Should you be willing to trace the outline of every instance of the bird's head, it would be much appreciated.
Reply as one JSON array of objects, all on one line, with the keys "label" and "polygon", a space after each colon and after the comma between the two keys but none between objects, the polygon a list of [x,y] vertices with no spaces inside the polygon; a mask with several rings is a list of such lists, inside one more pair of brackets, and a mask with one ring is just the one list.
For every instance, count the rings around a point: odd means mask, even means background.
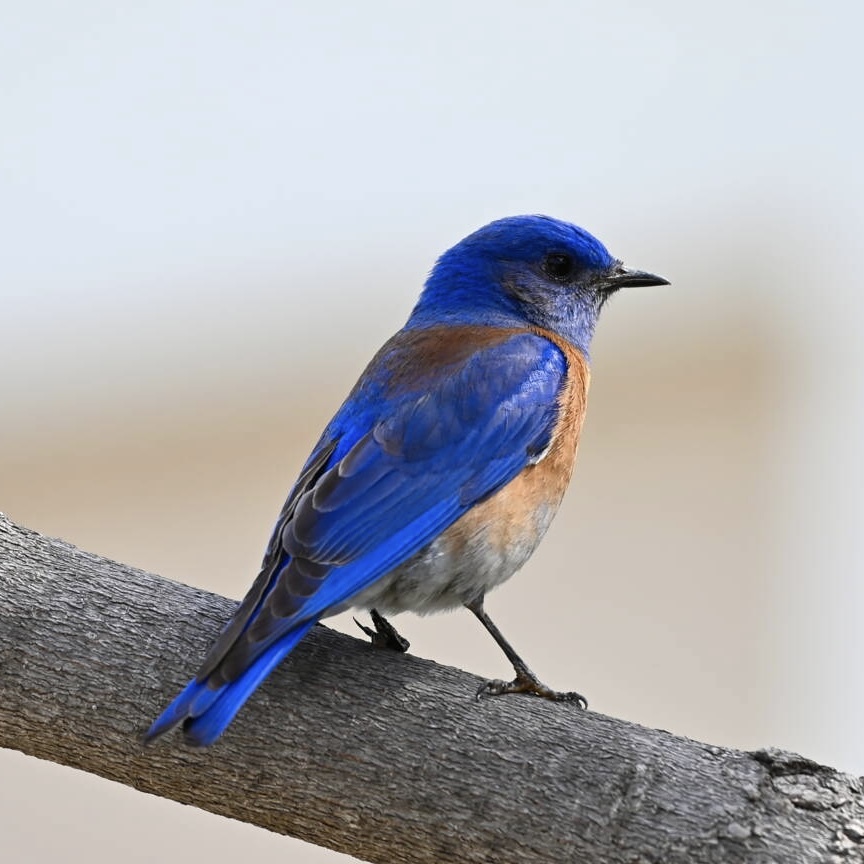
[{"label": "bird's head", "polygon": [[431,273],[407,326],[424,327],[442,323],[505,326],[533,325],[550,330],[565,338],[586,354],[600,310],[608,298],[624,286],[669,284],[662,277],[624,267],[596,238],[577,226],[548,217],[530,215],[506,218],[490,223],[467,237],[442,255]]}]

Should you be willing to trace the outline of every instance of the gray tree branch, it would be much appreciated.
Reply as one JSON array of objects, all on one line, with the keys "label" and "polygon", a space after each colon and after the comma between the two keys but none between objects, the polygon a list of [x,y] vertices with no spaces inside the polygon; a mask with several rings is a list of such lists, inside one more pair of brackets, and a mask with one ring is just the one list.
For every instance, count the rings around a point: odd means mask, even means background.
[{"label": "gray tree branch", "polygon": [[474,701],[479,678],[416,657],[374,650],[364,643],[319,626],[259,691],[221,740],[208,751],[189,750],[176,734],[145,749],[138,738],[154,715],[188,678],[234,606],[232,601],[117,564],[21,528],[0,515],[0,746],[85,770],[136,788],[376,862],[688,862],[847,862],[864,860],[864,799],[861,780],[774,749],[745,753],[710,746],[568,706],[518,697]]}]

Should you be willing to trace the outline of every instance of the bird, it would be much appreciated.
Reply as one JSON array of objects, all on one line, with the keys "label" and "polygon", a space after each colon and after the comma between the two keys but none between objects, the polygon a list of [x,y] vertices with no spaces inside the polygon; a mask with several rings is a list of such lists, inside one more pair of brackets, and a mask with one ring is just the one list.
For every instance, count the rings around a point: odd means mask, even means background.
[{"label": "bird", "polygon": [[514,665],[515,679],[486,681],[477,696],[523,693],[588,708],[580,693],[552,691],[531,671],[484,610],[484,597],[524,566],[549,527],[570,481],[586,409],[590,378],[589,349],[599,314],[610,297],[622,287],[670,285],[659,275],[626,267],[585,229],[547,216],[522,214],[493,221],[470,234],[438,258],[405,325],[375,355],[312,449],[275,523],[258,576],[208,652],[196,675],[152,724],[143,739],[149,742],[179,725],[191,746],[209,746],[218,739],[253,692],[321,619],[350,608],[370,610],[374,629],[360,625],[375,644],[405,650],[408,646],[385,616],[408,611],[425,614],[465,607],[475,615]]}]

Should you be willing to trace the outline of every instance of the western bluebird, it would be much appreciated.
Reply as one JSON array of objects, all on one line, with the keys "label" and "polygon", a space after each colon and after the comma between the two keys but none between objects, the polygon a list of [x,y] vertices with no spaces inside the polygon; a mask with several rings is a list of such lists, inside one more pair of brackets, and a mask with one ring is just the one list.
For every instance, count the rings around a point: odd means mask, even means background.
[{"label": "western bluebird", "polygon": [[220,634],[195,677],[148,729],[147,741],[182,723],[187,741],[200,747],[215,742],[254,690],[320,619],[351,607],[371,609],[376,631],[363,627],[376,643],[408,647],[382,615],[407,611],[427,613],[464,606],[473,612],[503,650],[517,672],[513,682],[489,681],[477,695],[523,692],[586,705],[579,693],[558,693],[540,683],[483,610],[484,595],[522,567],[546,532],[570,480],[585,411],[589,382],[588,349],[600,310],[612,293],[625,286],[669,284],[661,277],[622,266],[597,239],[579,227],[543,216],[518,216],[495,221],[465,238],[438,259],[405,326],[380,349],[316,443],[278,517],[256,581]]}]

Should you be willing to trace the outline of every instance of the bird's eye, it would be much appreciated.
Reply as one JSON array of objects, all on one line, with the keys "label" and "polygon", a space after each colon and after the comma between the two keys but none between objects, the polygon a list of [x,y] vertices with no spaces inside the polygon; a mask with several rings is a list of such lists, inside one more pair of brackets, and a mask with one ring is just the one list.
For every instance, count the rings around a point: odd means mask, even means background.
[{"label": "bird's eye", "polygon": [[565,281],[573,275],[574,267],[574,259],[569,255],[561,253],[553,253],[546,256],[543,261],[542,266],[545,273],[551,278],[557,281]]}]

